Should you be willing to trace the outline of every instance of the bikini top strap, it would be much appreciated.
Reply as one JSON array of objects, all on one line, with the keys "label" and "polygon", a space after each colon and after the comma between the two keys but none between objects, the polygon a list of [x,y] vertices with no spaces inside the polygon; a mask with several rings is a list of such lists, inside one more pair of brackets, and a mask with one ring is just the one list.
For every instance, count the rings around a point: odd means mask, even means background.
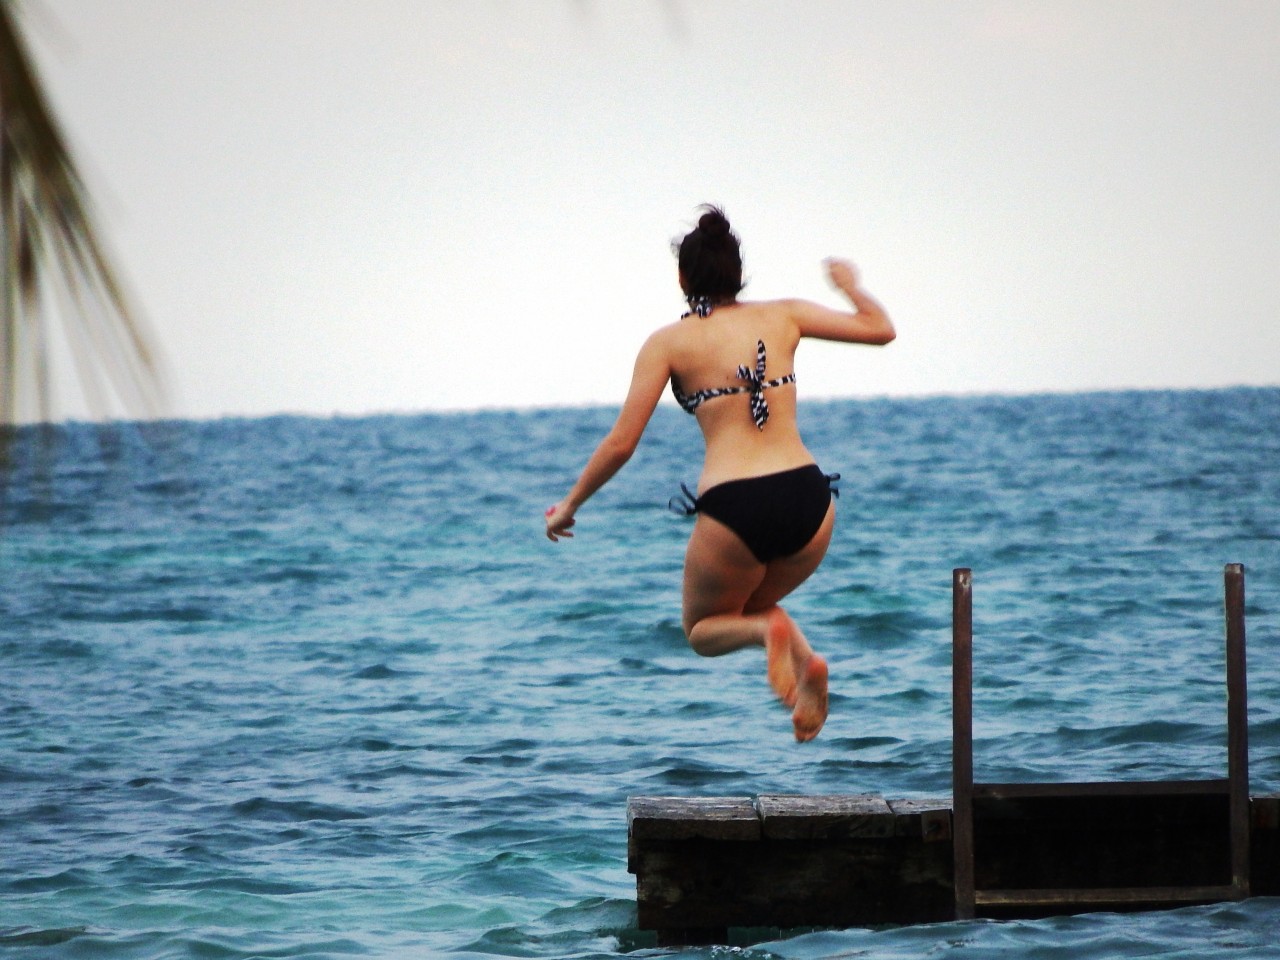
[{"label": "bikini top strap", "polygon": [[769,408],[764,393],[765,389],[782,386],[797,381],[794,372],[771,380],[765,380],[766,352],[763,340],[757,340],[757,359],[754,368],[740,364],[737,369],[737,379],[746,381],[745,385],[739,386],[703,389],[690,394],[683,393],[672,378],[671,385],[673,394],[678,403],[686,412],[693,414],[700,405],[707,400],[722,396],[749,392],[749,405],[753,420],[759,431],[763,429],[769,418]]}]

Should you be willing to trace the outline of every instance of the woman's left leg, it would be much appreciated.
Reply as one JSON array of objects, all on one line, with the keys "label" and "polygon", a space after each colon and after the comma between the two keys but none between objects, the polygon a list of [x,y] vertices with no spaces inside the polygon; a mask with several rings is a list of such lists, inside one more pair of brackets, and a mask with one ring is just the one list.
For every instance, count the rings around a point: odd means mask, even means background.
[{"label": "woman's left leg", "polygon": [[684,629],[694,650],[703,656],[718,656],[750,646],[764,646],[767,652],[769,683],[785,704],[796,708],[793,716],[798,740],[811,739],[821,728],[827,713],[826,662],[813,652],[800,629],[777,603],[810,575],[821,562],[830,541],[834,520],[834,503],[818,531],[800,552],[767,564],[760,563],[737,535],[718,521],[705,515],[699,516],[687,550],[684,578]]},{"label": "woman's left leg", "polygon": [[698,515],[686,552],[683,586],[683,627],[693,649],[702,656],[718,656],[750,646],[762,646],[766,643],[763,611],[753,611],[753,616],[744,616],[744,609],[753,594],[765,580],[768,568],[755,557],[736,534],[723,524],[706,515]]}]

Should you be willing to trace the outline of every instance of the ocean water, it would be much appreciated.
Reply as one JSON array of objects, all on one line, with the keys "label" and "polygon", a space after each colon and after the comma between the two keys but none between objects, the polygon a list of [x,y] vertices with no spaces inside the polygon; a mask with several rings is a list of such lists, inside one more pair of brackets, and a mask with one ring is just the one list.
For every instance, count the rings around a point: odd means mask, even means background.
[{"label": "ocean water", "polygon": [[983,779],[1214,777],[1225,770],[1222,565],[1247,565],[1252,792],[1280,788],[1280,389],[818,402],[802,407],[802,429],[824,468],[843,473],[838,528],[827,562],[789,606],[831,665],[832,718],[816,742],[795,745],[787,712],[772,702],[757,653],[703,660],[688,651],[679,627],[679,575],[690,522],[665,510],[668,497],[697,477],[701,442],[689,417],[662,406],[633,462],[581,512],[575,540],[551,545],[542,535],[542,509],[560,496],[614,415],[603,409],[321,419],[296,417],[58,429],[53,459],[40,458],[31,432],[19,436],[0,537],[0,955],[18,958],[687,957],[1276,958],[1280,899],[1154,913],[791,933],[762,931],[758,944],[667,951],[635,927],[634,880],[626,871],[625,805],[628,795],[876,792],[888,797],[947,797],[950,783],[950,572],[974,568],[976,768]]}]

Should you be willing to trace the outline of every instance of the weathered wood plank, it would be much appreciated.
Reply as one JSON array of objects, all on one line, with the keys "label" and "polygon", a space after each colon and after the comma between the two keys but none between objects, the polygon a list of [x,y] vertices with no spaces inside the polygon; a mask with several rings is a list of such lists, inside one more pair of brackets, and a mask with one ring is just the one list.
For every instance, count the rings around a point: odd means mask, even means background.
[{"label": "weathered wood plank", "polygon": [[1234,899],[1235,886],[1228,884],[1210,886],[1146,887],[1065,889],[1016,889],[1012,890],[982,889],[975,891],[975,903],[982,906],[1005,906],[1070,908],[1109,905],[1120,905],[1153,907],[1219,902]]},{"label": "weathered wood plank", "polygon": [[887,838],[895,835],[896,818],[888,803],[883,798],[873,795],[760,795],[755,804],[760,816],[763,837],[767,839],[792,840],[830,840],[854,838]]},{"label": "weathered wood plank", "polygon": [[919,800],[901,799],[888,800],[891,809],[896,816],[895,835],[905,837],[918,837],[927,842],[943,842],[952,840],[952,811],[950,803],[944,800],[932,799]]},{"label": "weathered wood plank", "polygon": [[745,841],[759,840],[762,834],[759,816],[751,798],[729,798],[649,797],[628,798],[628,836],[635,840],[686,840],[699,839]]},{"label": "weathered wood plank", "polygon": [[1195,795],[1229,795],[1230,780],[1214,779],[1179,781],[1124,781],[1100,782],[1001,783],[987,782],[973,784],[974,799],[1072,798],[1111,797],[1120,798]]}]

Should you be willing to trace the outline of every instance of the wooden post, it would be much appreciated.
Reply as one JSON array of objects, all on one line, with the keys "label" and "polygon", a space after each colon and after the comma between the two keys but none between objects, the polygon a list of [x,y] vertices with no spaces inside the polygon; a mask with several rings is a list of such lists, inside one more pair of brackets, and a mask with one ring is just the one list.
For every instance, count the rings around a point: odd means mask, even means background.
[{"label": "wooden post", "polygon": [[1250,829],[1248,759],[1248,731],[1244,610],[1245,603],[1244,568],[1241,563],[1226,564],[1224,572],[1227,661],[1228,766],[1232,878],[1232,885],[1238,897],[1245,898],[1250,895]]},{"label": "wooden post", "polygon": [[953,571],[953,781],[953,842],[956,915],[958,919],[973,919],[975,906],[974,877],[972,712],[972,574],[969,568],[958,568]]}]

